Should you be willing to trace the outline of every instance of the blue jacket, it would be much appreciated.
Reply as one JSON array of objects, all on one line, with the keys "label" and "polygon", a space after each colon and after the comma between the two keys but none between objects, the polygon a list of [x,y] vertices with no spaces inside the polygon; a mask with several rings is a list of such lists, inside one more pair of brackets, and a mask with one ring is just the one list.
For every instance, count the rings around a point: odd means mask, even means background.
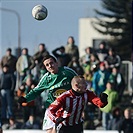
[{"label": "blue jacket", "polygon": [[94,90],[95,93],[97,93],[95,94],[99,96],[104,90],[105,92],[106,86],[106,85],[108,81],[110,74],[107,70],[101,71],[102,70],[98,70],[98,71],[94,73],[92,83],[92,87]]}]

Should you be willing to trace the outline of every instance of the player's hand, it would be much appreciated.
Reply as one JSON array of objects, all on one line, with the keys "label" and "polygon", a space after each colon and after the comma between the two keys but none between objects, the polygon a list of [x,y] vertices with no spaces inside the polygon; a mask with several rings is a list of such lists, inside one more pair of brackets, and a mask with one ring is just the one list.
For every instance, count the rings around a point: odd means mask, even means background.
[{"label": "player's hand", "polygon": [[65,120],[65,118],[61,117],[60,117],[56,119],[56,125],[60,124],[61,122]]},{"label": "player's hand", "polygon": [[104,103],[108,102],[107,101],[108,95],[105,93],[101,93],[100,96],[101,101]]},{"label": "player's hand", "polygon": [[25,97],[21,96],[18,100],[18,102],[21,106],[23,104],[21,103],[26,103],[27,101]]}]

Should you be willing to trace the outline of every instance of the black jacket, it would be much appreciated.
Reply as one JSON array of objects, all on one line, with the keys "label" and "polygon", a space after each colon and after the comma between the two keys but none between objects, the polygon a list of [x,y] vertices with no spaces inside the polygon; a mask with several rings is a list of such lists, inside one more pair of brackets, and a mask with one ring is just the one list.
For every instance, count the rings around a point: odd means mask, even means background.
[{"label": "black jacket", "polygon": [[6,73],[2,73],[0,76],[0,89],[5,89],[6,90],[7,89],[13,91],[14,91],[15,87],[15,77],[12,73],[8,72]]}]

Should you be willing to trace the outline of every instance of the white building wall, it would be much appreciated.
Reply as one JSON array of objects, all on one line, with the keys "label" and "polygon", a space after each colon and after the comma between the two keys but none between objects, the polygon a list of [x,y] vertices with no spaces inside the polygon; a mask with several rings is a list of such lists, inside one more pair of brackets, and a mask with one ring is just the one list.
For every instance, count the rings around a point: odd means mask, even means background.
[{"label": "white building wall", "polygon": [[106,40],[110,38],[109,36],[105,36],[96,31],[91,24],[92,20],[95,20],[95,18],[83,18],[79,19],[79,49],[80,55],[81,57],[84,53],[85,48],[89,46],[92,47],[93,47],[93,40],[97,39],[101,39]]}]

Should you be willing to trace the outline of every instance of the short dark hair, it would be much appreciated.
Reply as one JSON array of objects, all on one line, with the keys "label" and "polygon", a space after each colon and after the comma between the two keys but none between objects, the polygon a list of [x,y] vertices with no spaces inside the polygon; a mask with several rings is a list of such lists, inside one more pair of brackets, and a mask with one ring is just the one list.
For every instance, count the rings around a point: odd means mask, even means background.
[{"label": "short dark hair", "polygon": [[25,50],[27,51],[25,52],[28,52],[28,48],[23,48],[22,51]]},{"label": "short dark hair", "polygon": [[12,52],[12,49],[10,48],[9,47],[6,51]]},{"label": "short dark hair", "polygon": [[40,43],[39,46],[41,45],[41,46],[45,47],[45,44],[44,43]]},{"label": "short dark hair", "polygon": [[43,62],[48,59],[51,58],[56,62],[57,62],[56,58],[54,56],[50,55],[46,55],[45,57],[44,55]]},{"label": "short dark hair", "polygon": [[99,44],[99,45],[102,44],[105,46],[106,46],[106,42],[105,41],[101,41]]}]

